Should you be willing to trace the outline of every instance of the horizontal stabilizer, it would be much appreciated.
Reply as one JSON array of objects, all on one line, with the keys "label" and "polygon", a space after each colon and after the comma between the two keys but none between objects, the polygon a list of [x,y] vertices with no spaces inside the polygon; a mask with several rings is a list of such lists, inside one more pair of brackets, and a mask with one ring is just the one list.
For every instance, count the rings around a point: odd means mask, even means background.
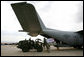
[{"label": "horizontal stabilizer", "polygon": [[37,36],[39,33],[40,35],[40,33],[45,27],[40,18],[40,17],[35,9],[35,8],[32,4],[24,2],[19,2],[21,3],[17,3],[11,4],[11,5],[17,17],[17,18],[20,23],[22,28],[23,28],[23,31],[29,32],[29,36],[30,35],[33,36],[31,35]]}]

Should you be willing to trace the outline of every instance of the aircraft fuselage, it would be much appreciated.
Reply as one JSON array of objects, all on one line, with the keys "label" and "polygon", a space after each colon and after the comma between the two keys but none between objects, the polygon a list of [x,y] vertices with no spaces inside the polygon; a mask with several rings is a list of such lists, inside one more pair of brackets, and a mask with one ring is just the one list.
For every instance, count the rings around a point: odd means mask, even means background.
[{"label": "aircraft fuselage", "polygon": [[75,32],[62,31],[50,29],[46,29],[42,31],[46,34],[47,34],[52,37],[58,40],[63,42],[72,46],[79,46],[83,45],[83,35],[80,34]]}]

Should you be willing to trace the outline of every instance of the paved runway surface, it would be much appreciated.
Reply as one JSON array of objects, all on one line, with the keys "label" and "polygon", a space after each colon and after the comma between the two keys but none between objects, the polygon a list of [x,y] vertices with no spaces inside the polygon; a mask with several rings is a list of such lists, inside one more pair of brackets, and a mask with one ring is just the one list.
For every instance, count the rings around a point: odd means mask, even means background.
[{"label": "paved runway surface", "polygon": [[30,52],[22,52],[22,50],[17,48],[16,45],[1,45],[1,56],[83,56],[83,49],[76,49],[72,47],[60,47],[60,50],[57,50],[57,48],[52,46],[51,47],[50,53],[48,53],[46,49],[42,52],[36,52],[36,50],[30,50]]}]

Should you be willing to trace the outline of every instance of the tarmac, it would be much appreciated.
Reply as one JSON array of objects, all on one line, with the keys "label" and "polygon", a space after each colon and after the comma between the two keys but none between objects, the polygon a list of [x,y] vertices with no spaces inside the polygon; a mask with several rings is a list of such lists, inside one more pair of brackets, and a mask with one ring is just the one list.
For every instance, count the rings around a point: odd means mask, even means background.
[{"label": "tarmac", "polygon": [[83,56],[83,49],[76,49],[72,47],[59,47],[59,50],[57,50],[57,48],[53,46],[50,47],[50,52],[48,52],[46,48],[42,51],[44,52],[36,52],[36,50],[35,49],[31,50],[29,51],[31,52],[22,52],[22,50],[17,48],[16,45],[1,45],[1,56]]}]

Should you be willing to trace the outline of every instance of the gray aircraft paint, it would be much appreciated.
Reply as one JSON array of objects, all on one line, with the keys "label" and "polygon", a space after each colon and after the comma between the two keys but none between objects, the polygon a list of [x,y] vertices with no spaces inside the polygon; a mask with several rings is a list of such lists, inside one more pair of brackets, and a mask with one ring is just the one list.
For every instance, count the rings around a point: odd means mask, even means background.
[{"label": "gray aircraft paint", "polygon": [[12,7],[17,17],[17,18],[21,25],[23,29],[23,31],[29,32],[30,37],[31,36],[34,36],[41,35],[46,37],[47,36],[51,37],[58,40],[63,42],[71,46],[79,46],[83,45],[83,35],[82,35],[79,33],[75,32],[61,31],[48,28],[47,29],[41,20],[40,17],[36,11],[33,5],[25,2],[20,2],[22,3],[17,3],[11,4]]},{"label": "gray aircraft paint", "polygon": [[83,36],[79,35],[78,33],[72,32],[61,31],[57,30],[52,30],[54,29],[48,30],[49,29],[45,30],[44,29],[44,33],[52,37],[57,39],[58,40],[62,41],[70,45],[82,45],[83,43]]}]

